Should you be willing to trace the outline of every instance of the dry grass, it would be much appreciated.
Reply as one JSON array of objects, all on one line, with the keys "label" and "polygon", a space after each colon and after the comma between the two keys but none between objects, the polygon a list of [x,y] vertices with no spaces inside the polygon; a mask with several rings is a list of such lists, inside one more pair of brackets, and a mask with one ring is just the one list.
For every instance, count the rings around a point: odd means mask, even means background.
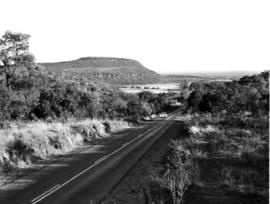
[{"label": "dry grass", "polygon": [[[212,188],[219,189],[218,192],[232,192],[232,197],[227,199],[237,199],[241,198],[242,202],[252,201],[248,203],[267,203],[269,179],[268,166],[269,162],[268,155],[269,151],[268,118],[235,118],[230,121],[225,120],[221,117],[214,117],[210,114],[189,116],[186,124],[189,128],[190,137],[184,138],[180,138],[174,141],[170,145],[170,149],[164,161],[164,169],[149,180],[144,191],[145,203],[153,203],[157,204],[170,203],[184,203],[185,191],[191,189],[187,194],[193,198],[198,196],[198,188],[207,195],[207,191],[211,195]],[[215,199],[219,197],[217,192]]]},{"label": "dry grass", "polygon": [[[191,138],[195,141],[194,144],[201,144],[191,146],[193,150],[198,149],[204,156],[209,155],[205,157],[211,164],[218,164],[213,168],[217,168],[219,172],[218,172],[216,185],[224,186],[225,184],[227,190],[237,192],[243,196],[257,195],[263,200],[267,199],[268,195],[268,189],[269,181],[268,174],[269,166],[268,168],[269,161],[268,157],[269,149],[268,118],[238,118],[238,123],[233,125],[233,123],[229,129],[227,125],[230,123],[219,118],[214,118],[208,115],[203,116],[196,116],[189,121]],[[196,159],[200,160],[202,155],[194,155]]]},{"label": "dry grass", "polygon": [[205,156],[198,151],[194,151],[189,147],[194,144],[192,138],[189,137],[182,140],[177,140],[171,141],[169,151],[165,156],[163,160],[164,168],[160,172],[155,175],[150,176],[146,184],[143,192],[144,202],[154,204],[178,204],[183,203],[184,199],[184,194],[188,187],[196,183],[198,176],[198,170],[196,162],[193,159],[195,155]]},{"label": "dry grass", "polygon": [[65,123],[57,122],[48,123],[44,122],[18,123],[11,123],[7,129],[0,129],[0,170],[9,171],[15,168],[24,168],[28,166],[37,159],[41,159],[51,155],[63,154],[74,149],[85,142],[90,141],[95,138],[105,137],[109,135],[108,132],[115,131],[130,127],[128,123],[123,121],[117,121],[107,120],[105,121],[93,119],[95,120],[71,121]]}]

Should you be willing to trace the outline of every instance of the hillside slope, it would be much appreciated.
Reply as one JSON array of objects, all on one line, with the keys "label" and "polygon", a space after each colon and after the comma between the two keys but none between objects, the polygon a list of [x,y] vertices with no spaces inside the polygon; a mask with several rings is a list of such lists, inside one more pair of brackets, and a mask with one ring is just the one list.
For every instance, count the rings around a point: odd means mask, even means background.
[{"label": "hillside slope", "polygon": [[134,60],[121,58],[97,57],[85,57],[76,60],[52,63],[39,63],[50,71],[60,74],[61,73],[70,77],[82,77],[85,79],[95,81],[100,81],[113,84],[135,84],[154,83],[159,82],[163,77],[153,71],[146,68],[140,63]]}]

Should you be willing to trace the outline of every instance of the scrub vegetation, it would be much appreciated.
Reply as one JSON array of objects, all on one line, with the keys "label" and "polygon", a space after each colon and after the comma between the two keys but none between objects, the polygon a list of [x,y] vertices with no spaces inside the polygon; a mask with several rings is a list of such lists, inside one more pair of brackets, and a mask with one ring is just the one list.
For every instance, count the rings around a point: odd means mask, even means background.
[{"label": "scrub vegetation", "polygon": [[184,138],[180,135],[169,144],[170,149],[164,157],[163,167],[151,175],[145,185],[144,196],[145,203],[167,204],[172,203],[263,203],[269,203],[269,72],[267,71],[258,75],[241,77],[238,81],[228,82],[198,83],[194,83],[190,85],[191,93],[187,101],[186,116],[186,126],[189,132],[189,136]]},{"label": "scrub vegetation", "polygon": [[136,61],[122,59],[106,58],[83,58],[77,61],[70,63],[63,63],[51,64],[54,68],[46,68],[39,64],[35,63],[35,58],[29,51],[29,35],[7,31],[0,39],[0,159],[0,168],[5,171],[28,166],[37,159],[46,157],[52,154],[63,153],[72,149],[86,141],[104,134],[110,131],[122,129],[131,126],[127,123],[132,123],[136,124],[142,117],[168,109],[170,100],[176,97],[174,94],[154,94],[147,92],[134,95],[121,92],[118,88],[101,82],[95,82],[83,75],[84,71],[80,75],[74,74],[68,76],[64,70],[69,67],[73,69],[79,69],[82,71],[85,66],[92,66],[92,70],[96,69],[103,72],[105,68],[118,66],[125,70],[129,68],[133,71],[139,70],[142,72],[146,71],[150,76],[152,72],[146,69]]},{"label": "scrub vegetation", "polygon": [[20,168],[24,168],[30,165],[37,160],[46,158],[47,156],[54,155],[63,154],[70,151],[79,146],[94,139],[109,136],[109,132],[120,130],[126,128],[130,128],[130,125],[126,121],[100,120],[95,120],[85,119],[87,120],[77,121],[55,122],[49,123],[41,121],[35,122],[29,122],[25,123],[21,122],[15,122],[9,123],[10,127],[5,129],[0,129],[1,140],[0,141],[0,169],[5,172],[8,172]]}]

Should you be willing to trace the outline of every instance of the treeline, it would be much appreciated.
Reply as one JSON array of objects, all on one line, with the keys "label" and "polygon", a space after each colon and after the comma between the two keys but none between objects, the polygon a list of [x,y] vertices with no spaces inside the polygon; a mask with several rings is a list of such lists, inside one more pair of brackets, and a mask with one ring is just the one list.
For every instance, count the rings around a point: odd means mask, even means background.
[{"label": "treeline", "polygon": [[49,118],[56,119],[67,119],[71,117],[80,118],[97,118],[122,119],[134,121],[144,116],[159,112],[167,108],[170,100],[169,99],[174,97],[174,95],[164,94],[153,94],[149,92],[143,92],[137,95],[126,94],[116,89],[100,84],[93,85],[86,90],[74,82],[61,81],[57,78],[53,76],[49,76],[45,73],[39,70],[32,70],[31,72],[25,73],[19,73],[15,75],[10,82],[10,89],[7,89],[2,83],[0,86],[0,116],[1,120],[26,120],[45,119]]},{"label": "treeline", "polygon": [[68,80],[48,72],[40,66],[35,63],[33,55],[29,51],[29,36],[21,33],[6,32],[0,40],[0,121],[13,120],[24,120],[51,119],[86,118],[98,118],[121,119],[135,121],[144,116],[153,113],[157,113],[166,108],[170,99],[176,97],[171,94],[163,94],[141,93],[137,95],[126,94],[121,92],[117,89],[103,84],[98,84],[84,83],[84,81]]},{"label": "treeline", "polygon": [[230,82],[223,82],[201,83],[193,83],[190,85],[191,93],[187,101],[188,107],[188,112],[196,112],[216,114],[227,114],[227,116],[231,116],[245,113],[246,114],[251,114],[254,116],[268,115],[269,111],[269,71],[265,71],[260,74],[251,76],[245,76],[237,80]]},{"label": "treeline", "polygon": [[63,119],[67,119],[71,117],[80,118],[102,118],[136,120],[143,116],[149,115],[153,113],[157,113],[167,108],[170,99],[176,97],[171,94],[153,94],[149,92],[143,92],[136,95],[126,94],[114,88],[102,84],[88,85],[88,87],[82,87],[74,82],[61,81],[60,79],[46,74],[42,70],[36,69],[31,71],[16,73],[12,78],[10,82],[10,89],[6,88],[1,82],[0,89],[0,116],[1,120],[22,120],[45,119],[50,118],[55,119],[59,118]]}]

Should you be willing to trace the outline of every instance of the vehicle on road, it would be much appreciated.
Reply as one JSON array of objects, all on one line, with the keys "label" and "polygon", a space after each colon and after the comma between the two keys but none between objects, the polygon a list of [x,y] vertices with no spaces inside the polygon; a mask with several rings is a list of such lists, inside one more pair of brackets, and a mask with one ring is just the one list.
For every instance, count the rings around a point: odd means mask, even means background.
[{"label": "vehicle on road", "polygon": [[162,118],[167,118],[167,113],[165,112],[163,112],[159,114],[159,117]]},{"label": "vehicle on road", "polygon": [[152,119],[154,119],[158,117],[156,114],[153,114],[149,117]]},{"label": "vehicle on road", "polygon": [[143,120],[148,121],[152,119],[148,116],[144,117],[143,116]]}]

